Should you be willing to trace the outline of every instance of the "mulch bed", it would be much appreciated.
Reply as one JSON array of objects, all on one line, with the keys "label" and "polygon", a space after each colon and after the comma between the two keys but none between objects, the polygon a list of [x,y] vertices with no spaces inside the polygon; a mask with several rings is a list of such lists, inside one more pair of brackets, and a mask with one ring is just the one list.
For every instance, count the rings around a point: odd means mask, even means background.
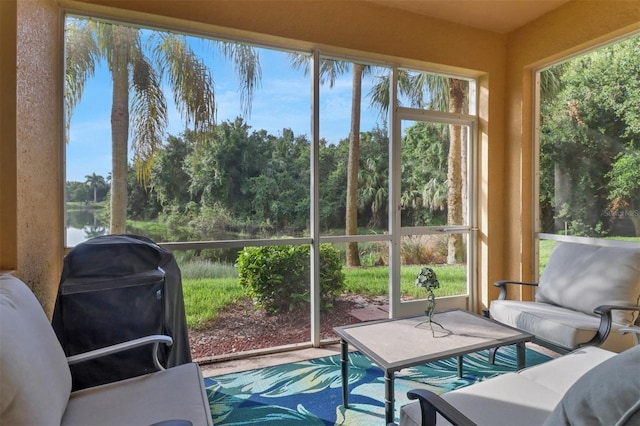
[{"label": "mulch bed", "polygon": [[[308,308],[271,315],[267,314],[264,309],[256,309],[251,300],[245,299],[240,301],[236,304],[223,310],[217,318],[203,328],[189,330],[189,337],[192,357],[195,361],[213,357],[260,349],[275,347],[296,343],[310,342],[310,314]],[[352,324],[360,322],[351,312],[372,305],[381,305],[386,303],[386,297],[367,298],[351,295],[343,295],[333,303],[333,309],[321,313],[321,340],[338,338],[333,332],[333,327]]]}]

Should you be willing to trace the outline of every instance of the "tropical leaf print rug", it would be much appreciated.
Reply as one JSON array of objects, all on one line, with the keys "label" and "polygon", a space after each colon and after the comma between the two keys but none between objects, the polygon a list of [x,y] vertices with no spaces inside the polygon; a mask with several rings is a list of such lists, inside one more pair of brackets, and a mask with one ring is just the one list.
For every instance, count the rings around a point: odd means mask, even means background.
[{"label": "tropical leaf print rug", "polygon": [[[343,409],[342,404],[340,355],[336,355],[292,363],[206,378],[205,382],[214,424],[226,426],[237,425],[332,425],[359,426],[384,425],[384,379],[382,370],[357,351],[350,354],[349,379],[349,409]],[[395,375],[396,423],[400,407],[409,402],[405,394],[409,389],[423,388],[442,393],[480,381],[496,375],[516,370],[516,352],[514,346],[502,347],[497,353],[495,366],[489,363],[487,350],[464,356],[463,377],[457,377],[457,359],[452,358],[402,370]],[[548,356],[527,349],[526,356],[527,367],[550,360]]]}]

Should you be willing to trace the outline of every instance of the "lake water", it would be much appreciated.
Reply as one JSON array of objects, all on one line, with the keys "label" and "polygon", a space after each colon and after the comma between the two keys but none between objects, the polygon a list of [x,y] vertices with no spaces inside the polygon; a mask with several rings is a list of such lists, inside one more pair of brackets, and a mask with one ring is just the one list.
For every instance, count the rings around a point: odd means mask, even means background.
[{"label": "lake water", "polygon": [[93,210],[87,209],[85,210],[67,210],[66,243],[66,247],[72,247],[97,236],[106,235],[109,233],[109,227],[101,223],[99,219],[97,219]]}]

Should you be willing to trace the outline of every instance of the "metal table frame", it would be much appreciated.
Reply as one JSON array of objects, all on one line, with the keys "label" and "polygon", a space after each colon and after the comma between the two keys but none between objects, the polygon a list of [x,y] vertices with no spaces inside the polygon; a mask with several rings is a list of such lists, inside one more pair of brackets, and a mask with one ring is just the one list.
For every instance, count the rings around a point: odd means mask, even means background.
[{"label": "metal table frame", "polygon": [[[343,406],[348,409],[348,397],[349,343],[383,370],[385,381],[385,418],[387,424],[393,422],[395,414],[394,378],[396,372],[406,368],[452,357],[458,357],[458,374],[462,376],[463,355],[482,350],[515,344],[517,348],[517,369],[525,368],[525,343],[533,340],[533,335],[472,313],[457,309],[435,313],[432,319],[442,325],[442,330],[438,326],[421,323],[427,318],[423,315],[369,322],[334,328],[335,333],[341,338],[341,369]],[[395,356],[396,349],[400,352],[398,340],[402,334],[407,335],[408,339],[405,343],[413,343],[407,356]],[[419,333],[420,342],[410,342],[411,336],[415,337]]]}]

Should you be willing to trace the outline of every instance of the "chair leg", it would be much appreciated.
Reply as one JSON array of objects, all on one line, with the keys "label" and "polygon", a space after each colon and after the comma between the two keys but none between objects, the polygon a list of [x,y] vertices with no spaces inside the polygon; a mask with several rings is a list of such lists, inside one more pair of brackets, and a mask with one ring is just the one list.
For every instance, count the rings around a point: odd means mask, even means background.
[{"label": "chair leg", "polygon": [[495,347],[490,349],[489,350],[489,354],[488,359],[490,364],[494,365],[495,363],[495,361],[496,353],[499,348],[500,347]]}]

